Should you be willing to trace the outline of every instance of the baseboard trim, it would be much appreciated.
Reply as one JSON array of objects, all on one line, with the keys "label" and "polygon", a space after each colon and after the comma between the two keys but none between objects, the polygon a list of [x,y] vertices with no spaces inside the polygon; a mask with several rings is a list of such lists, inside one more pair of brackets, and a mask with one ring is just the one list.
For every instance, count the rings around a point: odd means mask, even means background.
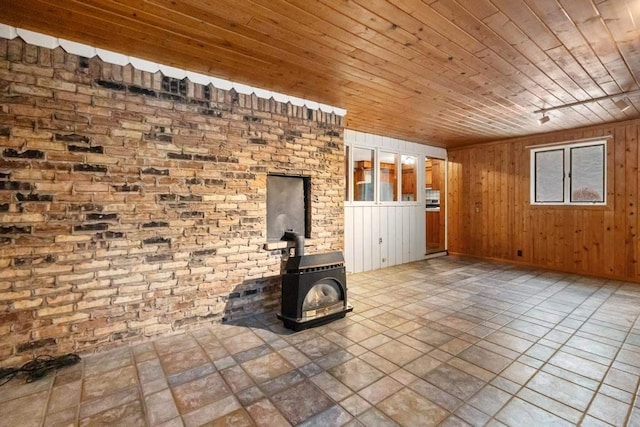
[{"label": "baseboard trim", "polygon": [[637,284],[640,284],[640,278],[630,278],[625,276],[621,276],[601,274],[557,268],[550,267],[522,261],[492,257],[483,257],[481,256],[449,251],[449,255],[488,261],[497,262],[515,265],[523,267],[533,268],[546,271],[564,273],[609,280],[613,280]]}]

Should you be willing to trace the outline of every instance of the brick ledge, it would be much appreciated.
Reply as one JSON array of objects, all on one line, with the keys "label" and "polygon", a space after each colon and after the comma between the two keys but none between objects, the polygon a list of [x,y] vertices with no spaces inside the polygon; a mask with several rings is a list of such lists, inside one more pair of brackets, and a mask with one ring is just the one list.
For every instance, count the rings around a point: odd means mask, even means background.
[{"label": "brick ledge", "polygon": [[[263,249],[268,251],[282,249],[286,249],[294,246],[294,242],[286,241],[270,241],[272,242],[267,242],[263,244]],[[311,239],[305,239],[305,247],[312,246],[315,244],[315,241]]]}]

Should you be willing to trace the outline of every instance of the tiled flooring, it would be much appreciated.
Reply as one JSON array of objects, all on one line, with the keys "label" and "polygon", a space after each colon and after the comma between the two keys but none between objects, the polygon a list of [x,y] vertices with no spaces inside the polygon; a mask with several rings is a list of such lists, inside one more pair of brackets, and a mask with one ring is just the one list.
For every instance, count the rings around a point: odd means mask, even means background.
[{"label": "tiled flooring", "polygon": [[348,277],[349,294],[355,312],[328,325],[294,334],[282,327],[273,314],[254,317],[233,325],[218,325],[98,355],[84,357],[82,363],[29,385],[16,380],[0,388],[0,424],[9,426],[50,425],[113,425],[220,426],[343,425],[354,426],[563,425],[640,425],[640,400],[637,393],[640,374],[640,285],[521,269],[511,266],[446,257]]}]

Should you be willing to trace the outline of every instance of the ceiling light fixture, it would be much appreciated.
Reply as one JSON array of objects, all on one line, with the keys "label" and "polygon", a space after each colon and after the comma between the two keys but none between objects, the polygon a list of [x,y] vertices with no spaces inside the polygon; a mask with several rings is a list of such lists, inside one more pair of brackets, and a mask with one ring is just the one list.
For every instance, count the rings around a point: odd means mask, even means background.
[{"label": "ceiling light fixture", "polygon": [[624,92],[613,95],[609,95],[577,102],[561,105],[539,109],[534,111],[534,114],[542,113],[544,116],[537,121],[541,124],[546,123],[550,119],[544,119],[547,112],[555,110],[574,107],[586,104],[616,98],[620,98],[614,102],[614,105],[623,112],[632,106],[629,101],[629,96],[640,95],[640,90],[633,90],[635,91]]},{"label": "ceiling light fixture", "polygon": [[632,106],[623,99],[620,99],[614,102],[614,103],[619,110],[620,108],[620,111],[625,111],[631,107]]},{"label": "ceiling light fixture", "polygon": [[539,119],[538,120],[539,125],[542,125],[550,121],[550,117],[546,115],[546,112],[543,112],[543,116]]}]

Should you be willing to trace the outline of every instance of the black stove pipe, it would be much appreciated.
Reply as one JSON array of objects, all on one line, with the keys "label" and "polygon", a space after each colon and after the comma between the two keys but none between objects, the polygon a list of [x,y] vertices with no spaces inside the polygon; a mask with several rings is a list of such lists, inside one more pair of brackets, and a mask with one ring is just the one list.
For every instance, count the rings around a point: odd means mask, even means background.
[{"label": "black stove pipe", "polygon": [[299,234],[292,230],[287,230],[282,237],[281,240],[288,241],[294,241],[294,256],[298,257],[302,257],[304,255],[304,251],[305,237]]}]

